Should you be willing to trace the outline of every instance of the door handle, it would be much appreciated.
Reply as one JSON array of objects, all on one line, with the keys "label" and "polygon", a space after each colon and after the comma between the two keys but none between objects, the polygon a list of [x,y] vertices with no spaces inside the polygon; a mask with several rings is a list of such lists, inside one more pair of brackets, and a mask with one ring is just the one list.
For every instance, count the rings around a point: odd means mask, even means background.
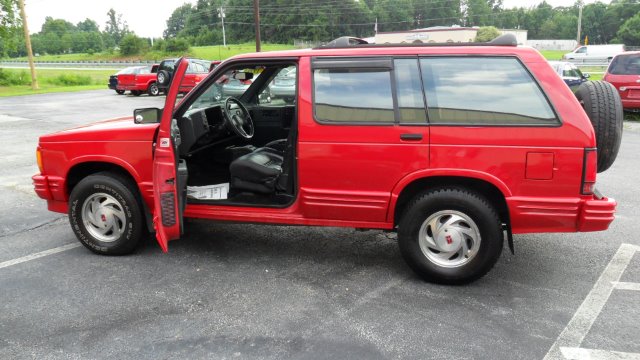
[{"label": "door handle", "polygon": [[423,139],[423,135],[421,134],[401,134],[400,137],[401,140],[414,141],[419,141]]}]

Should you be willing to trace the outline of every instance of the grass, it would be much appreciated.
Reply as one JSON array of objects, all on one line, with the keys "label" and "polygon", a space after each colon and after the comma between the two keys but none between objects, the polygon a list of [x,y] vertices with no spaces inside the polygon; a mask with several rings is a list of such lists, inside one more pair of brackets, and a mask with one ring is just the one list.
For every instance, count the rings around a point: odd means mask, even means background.
[{"label": "grass", "polygon": [[[36,62],[61,61],[103,61],[126,60],[159,60],[170,57],[178,57],[184,55],[211,60],[223,60],[227,58],[238,54],[250,52],[255,52],[255,43],[244,43],[242,44],[232,44],[225,47],[221,45],[211,46],[195,46],[187,53],[171,53],[154,51],[150,51],[144,54],[132,56],[122,56],[118,53],[110,53],[104,52],[92,54],[83,53],[77,54],[43,55],[36,57]],[[294,49],[294,45],[280,44],[265,44],[262,44],[262,51],[269,51]],[[10,60],[27,61],[27,57],[19,57],[21,58],[3,59],[4,60]]]},{"label": "grass", "polygon": [[571,51],[557,50],[540,50],[540,53],[548,60],[562,60],[562,56],[565,54],[570,52]]},{"label": "grass", "polygon": [[[20,85],[4,86],[0,86],[0,97],[36,94],[56,92],[67,92],[88,90],[105,89],[107,85],[109,76],[115,71],[111,70],[68,70],[46,69],[38,69],[38,79],[40,89],[35,91],[31,89],[30,80]],[[18,75],[23,76],[27,71],[23,69],[3,69],[1,70],[14,76]],[[27,76],[28,80],[31,77]]]}]

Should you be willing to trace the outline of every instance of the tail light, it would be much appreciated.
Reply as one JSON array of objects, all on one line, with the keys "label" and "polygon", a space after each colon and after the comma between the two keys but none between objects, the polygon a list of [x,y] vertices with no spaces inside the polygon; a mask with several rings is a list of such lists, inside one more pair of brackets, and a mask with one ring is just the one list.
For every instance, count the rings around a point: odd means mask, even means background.
[{"label": "tail light", "polygon": [[591,195],[594,193],[596,180],[597,170],[597,148],[585,148],[584,155],[583,172],[582,177],[581,190],[581,194],[586,195]]}]

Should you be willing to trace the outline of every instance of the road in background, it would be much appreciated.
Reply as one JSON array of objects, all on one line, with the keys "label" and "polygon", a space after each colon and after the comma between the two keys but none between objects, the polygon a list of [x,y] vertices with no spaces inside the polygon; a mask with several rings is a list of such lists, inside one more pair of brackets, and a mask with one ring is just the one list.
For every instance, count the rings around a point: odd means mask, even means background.
[{"label": "road in background", "polygon": [[[0,139],[3,163],[0,174],[0,261],[0,358],[230,358],[305,359],[354,358],[375,359],[542,359],[551,349],[567,344],[566,336],[578,333],[574,330],[564,331],[576,313],[583,314],[583,301],[614,286],[598,280],[624,243],[640,246],[640,183],[636,181],[640,160],[640,126],[627,123],[619,156],[612,168],[598,177],[598,189],[620,202],[616,219],[609,231],[596,233],[523,235],[515,236],[515,257],[506,250],[494,269],[484,278],[468,286],[439,286],[420,281],[402,261],[394,238],[378,231],[358,232],[351,229],[246,225],[188,221],[186,237],[170,244],[170,252],[164,255],[152,240],[131,256],[111,257],[94,255],[78,244],[64,215],[47,212],[45,202],[34,195],[29,177],[37,172],[34,153],[38,135],[98,120],[132,114],[134,108],[163,106],[164,98],[120,96],[108,90],[76,93],[35,95],[0,99]],[[617,287],[598,309],[588,305],[586,311],[594,320],[578,344],[571,343],[573,353],[581,348],[607,352],[640,353],[639,291]],[[622,270],[621,283],[640,283],[640,253],[636,253]]]}]

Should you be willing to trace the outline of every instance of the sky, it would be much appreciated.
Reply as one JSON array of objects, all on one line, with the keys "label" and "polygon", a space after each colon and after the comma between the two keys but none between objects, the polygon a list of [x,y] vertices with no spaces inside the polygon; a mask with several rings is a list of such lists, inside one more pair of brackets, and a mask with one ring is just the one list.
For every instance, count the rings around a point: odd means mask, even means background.
[{"label": "sky", "polygon": [[[195,4],[196,0],[25,0],[29,28],[31,33],[39,32],[46,17],[62,18],[75,24],[88,18],[96,21],[103,31],[109,9],[114,8],[117,13],[123,13],[123,18],[128,24],[130,29],[139,36],[148,37],[161,37],[166,26],[166,22],[175,8],[187,2]],[[528,7],[538,5],[542,0],[503,0],[504,8],[519,7]],[[546,0],[553,6],[571,6],[576,0]],[[585,3],[590,3],[596,0],[586,0]]]}]

